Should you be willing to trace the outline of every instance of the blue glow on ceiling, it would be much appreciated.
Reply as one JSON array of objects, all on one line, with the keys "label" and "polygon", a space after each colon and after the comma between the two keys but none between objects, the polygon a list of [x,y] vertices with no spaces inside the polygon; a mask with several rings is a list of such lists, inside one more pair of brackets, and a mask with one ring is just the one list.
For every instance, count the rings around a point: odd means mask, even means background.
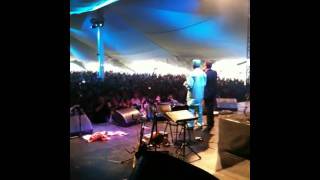
[{"label": "blue glow on ceiling", "polygon": [[143,6],[145,7],[152,8],[169,10],[174,11],[180,11],[184,12],[189,11],[194,11],[192,12],[199,10],[200,6],[199,0],[182,0],[184,1],[178,0],[147,0],[143,2]]},{"label": "blue glow on ceiling", "polygon": [[[164,57],[170,57],[172,52],[168,52],[165,45],[167,43],[168,47],[173,44],[177,47],[177,53],[180,49],[192,47],[198,48],[198,50],[207,49],[215,51],[222,51],[227,55],[231,54],[235,55],[246,56],[246,38],[236,37],[236,35],[225,29],[225,21],[221,17],[200,15],[200,0],[142,0],[126,5],[108,9],[108,12],[104,14],[105,24],[101,30],[105,50],[116,54],[123,57],[130,56],[148,58],[159,56]],[[70,28],[70,34],[78,40],[87,44],[91,44],[90,47],[95,48],[96,44],[96,29],[91,29],[90,15],[88,15],[81,21],[82,25],[80,29]],[[71,12],[75,14],[90,11],[107,3],[115,2],[117,0],[92,0],[92,3],[85,2],[91,6],[76,6],[72,7],[72,2],[81,4],[83,0],[71,0]],[[74,48],[70,47],[70,52],[75,50],[74,54],[80,54]],[[162,38],[163,33],[163,41],[156,41]],[[163,47],[159,43],[163,43]]]},{"label": "blue glow on ceiling", "polygon": [[78,60],[85,61],[89,60],[85,58],[87,57],[79,50],[72,45],[70,43],[70,55],[77,59]]},{"label": "blue glow on ceiling", "polygon": [[[135,17],[138,22],[139,20],[141,24],[153,24],[154,28],[152,28],[157,30],[155,31],[162,31],[179,28],[183,27],[202,21],[206,19],[206,17],[196,15],[191,13],[183,12],[179,12],[170,10],[166,10],[157,8],[150,8],[134,6],[131,6],[126,13],[133,12],[135,12]],[[129,16],[129,14],[126,15]],[[158,23],[153,23],[156,22]]]},{"label": "blue glow on ceiling", "polygon": [[[223,23],[221,20],[197,15],[197,14],[177,12],[178,11],[164,10],[155,9],[147,8],[143,8],[143,15],[149,20],[159,22],[156,24],[161,26],[159,27],[166,27],[166,29],[159,29],[158,33],[170,33],[174,34],[174,36],[189,42],[190,43],[200,44],[209,48],[222,48],[231,53],[246,55],[246,47],[243,45],[245,42],[240,41],[225,29],[223,29]],[[152,32],[153,34],[157,34],[157,30],[156,32]]]},{"label": "blue glow on ceiling", "polygon": [[152,10],[151,8],[151,12],[149,12],[152,19],[158,21],[156,22],[162,23],[168,26],[169,25],[172,27],[179,28],[184,27],[191,24],[202,21],[205,19],[203,17],[194,15],[192,14],[179,12],[164,10]]},{"label": "blue glow on ceiling", "polygon": [[[149,39],[141,32],[128,25],[126,21],[118,15],[112,13],[108,13],[105,17],[105,25],[101,29],[102,36],[105,49],[116,52],[117,54],[124,55],[134,55],[143,53],[148,54],[148,52],[158,52],[152,55],[158,56],[162,55],[163,56],[168,57],[169,53],[162,49]],[[91,22],[90,21],[91,17],[87,16],[82,25],[81,30],[71,29],[70,31],[78,36],[82,37],[86,36],[91,38],[91,43],[96,43],[96,29],[90,29]],[[151,54],[149,58],[152,58]]]},{"label": "blue glow on ceiling", "polygon": [[221,48],[226,49],[226,51],[232,52],[237,54],[241,54],[245,55],[246,53],[246,47],[242,45],[245,43],[240,41],[239,40],[231,35],[221,28],[221,25],[213,20],[210,21],[206,22],[205,22],[189,28],[182,30],[180,33],[183,37],[197,43],[205,45],[208,47],[213,48]]},{"label": "blue glow on ceiling", "polygon": [[117,1],[119,0],[91,0],[91,2],[90,2],[83,0],[70,0],[70,15],[77,14],[79,14],[96,10],[108,5]]},{"label": "blue glow on ceiling", "polygon": [[86,41],[90,40],[92,37],[90,36],[91,35],[82,30],[74,28],[70,28],[70,34],[74,36],[85,40]]},{"label": "blue glow on ceiling", "polygon": [[[79,42],[87,46],[89,46],[94,49],[96,48],[96,29],[85,30],[73,28],[70,28],[70,37],[76,38],[78,42],[75,42],[75,45],[79,45]],[[87,48],[85,51],[82,47],[81,50],[88,52]],[[71,43],[72,45],[72,40]],[[93,54],[95,54],[94,52]]]}]

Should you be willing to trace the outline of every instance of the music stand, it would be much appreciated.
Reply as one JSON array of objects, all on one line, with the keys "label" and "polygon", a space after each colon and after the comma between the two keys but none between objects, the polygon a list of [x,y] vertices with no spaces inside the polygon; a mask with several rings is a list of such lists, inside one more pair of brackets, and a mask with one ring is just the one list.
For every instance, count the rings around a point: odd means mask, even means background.
[{"label": "music stand", "polygon": [[193,115],[190,111],[186,110],[181,110],[179,111],[165,112],[165,116],[171,120],[177,123],[180,123],[184,126],[182,126],[184,129],[183,137],[183,141],[180,147],[177,148],[177,152],[178,150],[182,150],[182,157],[184,161],[186,156],[185,153],[185,146],[199,158],[200,161],[201,157],[201,156],[191,148],[190,144],[186,142],[186,126],[188,121],[196,120],[197,118],[197,117]]}]

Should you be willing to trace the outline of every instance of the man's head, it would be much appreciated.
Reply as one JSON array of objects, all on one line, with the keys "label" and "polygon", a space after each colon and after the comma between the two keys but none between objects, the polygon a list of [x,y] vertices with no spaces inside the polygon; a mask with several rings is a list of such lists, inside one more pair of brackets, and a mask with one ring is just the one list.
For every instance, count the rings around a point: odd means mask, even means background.
[{"label": "man's head", "polygon": [[201,65],[201,60],[199,59],[193,59],[192,62],[194,70],[195,68],[199,68]]},{"label": "man's head", "polygon": [[206,60],[205,63],[205,65],[207,69],[211,69],[212,65],[212,62],[208,60]]}]

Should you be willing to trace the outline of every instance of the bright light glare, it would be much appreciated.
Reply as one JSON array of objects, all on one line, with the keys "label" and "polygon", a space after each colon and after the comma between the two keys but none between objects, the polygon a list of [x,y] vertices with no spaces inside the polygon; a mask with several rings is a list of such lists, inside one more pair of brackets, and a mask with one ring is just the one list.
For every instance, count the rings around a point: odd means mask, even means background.
[{"label": "bright light glare", "polygon": [[[237,79],[245,81],[246,79],[246,70],[249,65],[250,67],[250,60],[244,59],[222,59],[213,64],[212,67],[213,70],[217,71],[217,73],[220,78],[224,78],[229,79],[227,78],[233,79]],[[239,65],[236,64],[243,62],[246,61],[246,63]]]},{"label": "bright light glare", "polygon": [[[185,68],[155,60],[138,60],[126,65],[131,69],[135,71],[135,72],[127,69],[111,65],[112,64],[105,63],[105,72],[116,72],[132,74],[134,73],[138,74],[147,73],[152,74],[152,73],[164,75],[167,74],[171,74],[175,75],[179,74],[183,74],[187,75],[191,71]],[[247,75],[246,77],[247,68],[250,67],[250,60],[244,59],[223,59],[218,61],[212,65],[212,69],[217,71],[219,78],[226,78],[244,80],[245,82]],[[99,62],[89,62],[83,62],[87,70],[85,70],[77,65],[70,62],[70,71],[88,71],[97,72],[99,66]],[[240,65],[236,64],[246,61],[247,62]]]},{"label": "bright light glare", "polygon": [[152,74],[152,73],[164,75],[165,74],[188,74],[190,71],[188,69],[165,63],[160,61],[150,60],[142,60],[138,61],[134,61],[127,66],[134,70],[138,73],[147,73]]},{"label": "bright light glare", "polygon": [[85,71],[84,69],[77,65],[72,63],[70,63],[70,72],[74,72]]}]

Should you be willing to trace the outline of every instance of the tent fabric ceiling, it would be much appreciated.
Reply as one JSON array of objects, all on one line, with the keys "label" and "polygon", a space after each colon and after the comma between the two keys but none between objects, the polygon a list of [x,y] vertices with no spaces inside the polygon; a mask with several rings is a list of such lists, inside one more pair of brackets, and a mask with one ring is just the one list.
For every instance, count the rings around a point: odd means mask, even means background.
[{"label": "tent fabric ceiling", "polygon": [[[138,60],[146,60],[150,59],[172,63],[187,67],[190,66],[190,60],[194,58],[213,59],[236,58],[246,58],[247,52],[247,35],[249,19],[249,0],[184,0],[183,3],[179,0],[120,0],[107,6],[102,7],[98,10],[103,14],[105,24],[102,30],[103,41],[106,56],[123,64]],[[82,13],[74,14],[71,13],[80,7],[72,7],[72,2],[77,0],[71,0],[70,33],[70,54],[80,60],[92,61],[96,60],[96,30],[90,28],[90,19],[95,16],[96,11],[83,11]]]},{"label": "tent fabric ceiling", "polygon": [[70,13],[71,15],[75,14],[79,14],[87,12],[89,12],[97,10],[101,8],[117,1],[119,0],[70,0]]}]

